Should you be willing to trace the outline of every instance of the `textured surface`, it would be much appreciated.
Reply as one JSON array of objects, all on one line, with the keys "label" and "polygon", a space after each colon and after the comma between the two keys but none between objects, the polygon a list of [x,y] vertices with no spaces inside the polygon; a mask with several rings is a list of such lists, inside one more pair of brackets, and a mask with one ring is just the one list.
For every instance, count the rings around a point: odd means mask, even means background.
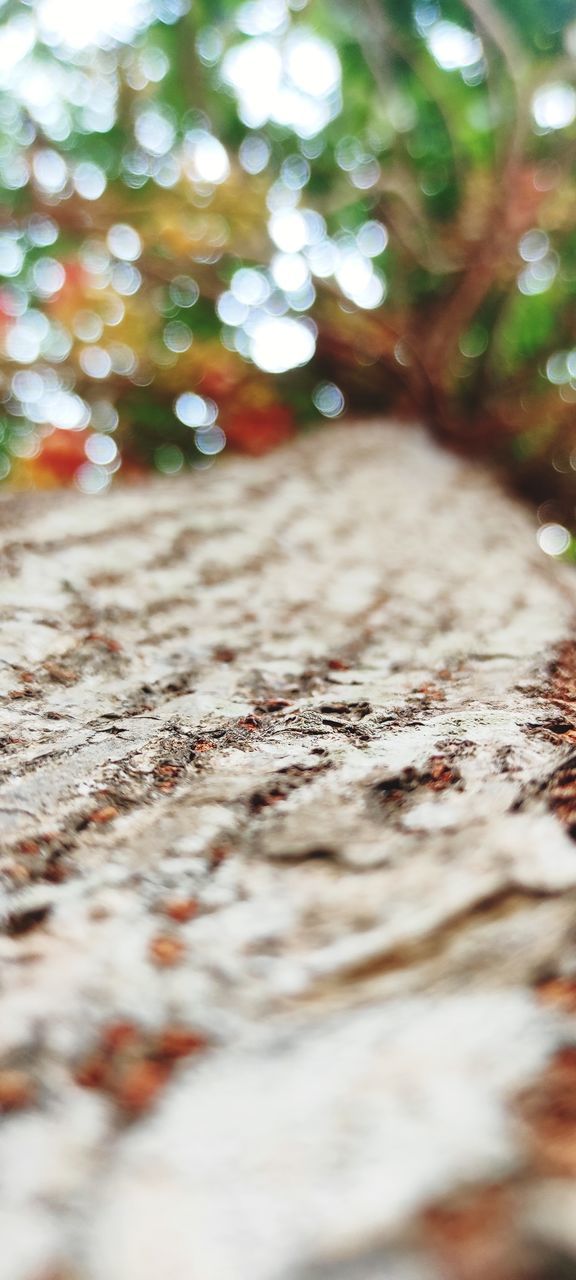
[{"label": "textured surface", "polygon": [[[542,559],[530,518],[486,476],[438,450],[417,431],[377,425],[335,428],[261,461],[232,460],[203,475],[86,500],[74,495],[4,499],[1,518],[2,852],[0,1039],[0,1280],[158,1280],[516,1280],[552,1274],[559,1252],[575,1259],[576,1113],[555,1131],[555,1072],[567,1072],[562,1096],[576,1088],[571,1053],[576,890],[576,847],[571,838],[571,641],[576,585],[568,570]],[[555,688],[549,664],[562,654],[564,681]]]}]

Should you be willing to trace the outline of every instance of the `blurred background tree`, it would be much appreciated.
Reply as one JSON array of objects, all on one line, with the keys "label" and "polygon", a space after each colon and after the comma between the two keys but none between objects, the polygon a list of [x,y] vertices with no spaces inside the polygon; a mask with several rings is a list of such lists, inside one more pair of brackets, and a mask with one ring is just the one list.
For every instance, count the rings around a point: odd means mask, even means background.
[{"label": "blurred background tree", "polygon": [[118,471],[128,476],[151,464],[164,473],[209,465],[226,445],[259,454],[317,420],[336,418],[346,409],[419,418],[460,448],[496,457],[539,501],[545,551],[569,550],[576,488],[576,0],[229,0],[36,0],[4,0],[0,33],[1,186],[0,288],[0,475],[22,485],[74,482],[87,494],[104,491]]}]

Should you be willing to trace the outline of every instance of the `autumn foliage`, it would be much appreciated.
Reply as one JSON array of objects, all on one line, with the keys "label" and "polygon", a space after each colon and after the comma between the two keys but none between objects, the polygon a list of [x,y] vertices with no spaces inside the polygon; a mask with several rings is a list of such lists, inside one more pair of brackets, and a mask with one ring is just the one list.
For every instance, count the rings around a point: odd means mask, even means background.
[{"label": "autumn foliage", "polygon": [[0,107],[7,138],[1,165],[5,214],[0,240],[0,363],[4,401],[0,473],[18,484],[76,483],[87,494],[151,465],[170,475],[186,466],[204,468],[227,446],[256,455],[287,441],[294,431],[350,411],[421,418],[458,448],[495,457],[546,506],[546,518],[573,527],[576,471],[576,237],[573,159],[576,136],[576,0],[413,0],[367,0],[335,7],[319,0],[196,1],[162,0],[102,28],[95,13],[52,28],[42,8],[26,17],[15,0],[4,7],[12,60],[0,89]]}]

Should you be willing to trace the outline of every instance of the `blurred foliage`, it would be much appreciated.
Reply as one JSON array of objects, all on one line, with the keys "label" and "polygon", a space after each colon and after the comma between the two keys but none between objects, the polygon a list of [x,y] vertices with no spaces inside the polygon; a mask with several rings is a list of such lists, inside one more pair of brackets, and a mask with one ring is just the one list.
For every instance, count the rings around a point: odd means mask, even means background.
[{"label": "blurred foliage", "polygon": [[464,451],[484,452],[509,466],[514,477],[539,498],[544,527],[573,528],[576,476],[576,0],[269,0],[106,0],[86,8],[74,0],[5,0],[0,7],[0,178],[2,200],[0,318],[0,474],[24,485],[73,481],[86,493],[104,490],[119,469],[128,476],[151,464],[167,473],[209,465],[225,444],[259,454],[317,419],[378,410],[422,419]]}]

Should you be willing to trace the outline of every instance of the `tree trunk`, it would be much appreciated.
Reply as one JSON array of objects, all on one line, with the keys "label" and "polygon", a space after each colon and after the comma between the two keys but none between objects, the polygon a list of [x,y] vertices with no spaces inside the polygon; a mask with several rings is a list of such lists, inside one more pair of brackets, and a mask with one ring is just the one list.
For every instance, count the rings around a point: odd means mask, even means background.
[{"label": "tree trunk", "polygon": [[374,424],[326,429],[262,460],[230,459],[206,473],[118,490],[98,500],[63,494],[7,497],[0,505],[2,528],[2,896],[0,1059],[1,1280],[422,1280],[519,1280],[576,1274],[576,978],[576,753],[576,650],[571,641],[576,579],[537,550],[533,519],[483,472],[441,451],[417,430]]}]

